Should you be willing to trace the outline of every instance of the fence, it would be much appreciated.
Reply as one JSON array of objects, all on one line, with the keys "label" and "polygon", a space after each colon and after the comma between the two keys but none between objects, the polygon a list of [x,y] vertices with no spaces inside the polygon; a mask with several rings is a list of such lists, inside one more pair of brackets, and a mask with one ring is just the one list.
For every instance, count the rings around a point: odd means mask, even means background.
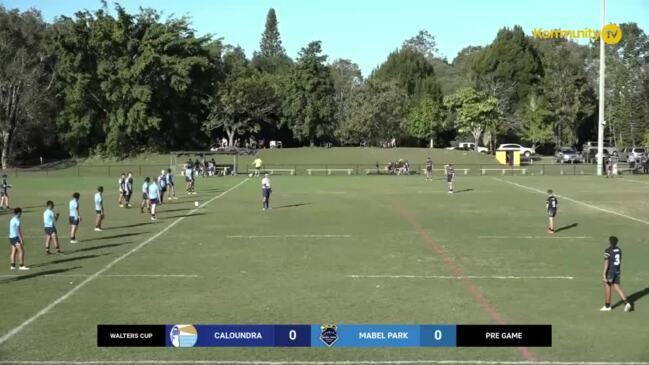
[{"label": "fence", "polygon": [[[116,177],[123,173],[131,172],[137,177],[158,176],[163,169],[167,169],[170,165],[160,164],[135,164],[131,165],[77,165],[63,168],[49,167],[18,168],[3,170],[7,175],[17,177],[44,177],[48,176],[59,177]],[[533,164],[516,167],[511,167],[495,164],[455,164],[454,167],[457,175],[476,176],[504,176],[520,175],[531,176],[594,175],[596,171],[596,166],[591,164]],[[339,163],[327,163],[325,164],[265,164],[262,169],[264,172],[287,175],[389,175],[385,164],[377,164]],[[411,164],[410,169],[410,174],[422,174],[426,164]],[[251,166],[239,165],[237,173],[242,174],[249,174],[252,170]],[[620,173],[627,174],[637,172],[628,168],[627,164],[619,164]],[[434,175],[442,174],[443,165],[435,165]],[[175,166],[175,172],[178,176],[181,170],[180,166]]]}]

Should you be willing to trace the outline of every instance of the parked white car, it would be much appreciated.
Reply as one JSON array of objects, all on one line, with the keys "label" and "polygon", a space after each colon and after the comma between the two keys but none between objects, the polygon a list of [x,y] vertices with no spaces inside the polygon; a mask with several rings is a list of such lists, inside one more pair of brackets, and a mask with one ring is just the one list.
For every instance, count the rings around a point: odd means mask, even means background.
[{"label": "parked white car", "polygon": [[497,150],[502,151],[520,151],[521,155],[526,156],[524,157],[529,157],[536,154],[535,150],[531,148],[528,148],[518,144],[501,144],[498,148]]},{"label": "parked white car", "polygon": [[645,149],[642,147],[628,147],[621,150],[619,156],[620,160],[625,161],[628,163],[634,162],[636,163],[641,161],[642,157],[645,153]]},{"label": "parked white car", "polygon": [[[470,142],[460,142],[457,147],[448,147],[445,149],[452,150],[474,151],[476,151],[475,144],[476,143]],[[477,148],[477,152],[484,153],[489,153],[489,149],[487,147],[479,146]]]}]

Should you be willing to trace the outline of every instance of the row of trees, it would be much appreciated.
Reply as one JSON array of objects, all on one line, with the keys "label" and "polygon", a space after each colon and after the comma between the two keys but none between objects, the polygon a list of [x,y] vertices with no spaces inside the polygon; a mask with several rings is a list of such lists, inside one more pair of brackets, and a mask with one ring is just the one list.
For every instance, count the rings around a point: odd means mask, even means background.
[{"label": "row of trees", "polygon": [[[318,40],[307,44],[293,61],[282,46],[276,13],[270,8],[258,50],[249,60],[243,50],[212,36],[197,36],[186,18],[161,19],[159,12],[146,8],[133,15],[117,4],[113,10],[80,11],[73,17],[59,17],[51,25],[44,22],[37,10],[22,12],[0,8],[0,151],[3,168],[14,161],[26,161],[32,156],[99,155],[122,156],[139,152],[187,148],[207,148],[214,137],[226,135],[232,144],[236,138],[253,136],[266,139],[283,139],[285,145],[315,145],[325,142],[378,145],[393,138],[407,145],[445,146],[453,139],[467,138],[492,147],[503,141],[518,141],[545,146],[574,145],[593,137],[596,123],[598,44],[582,45],[563,40],[537,40],[525,34],[521,27],[502,28],[489,46],[464,48],[451,63],[439,57],[434,36],[424,30],[402,44],[366,78],[354,62],[345,58],[329,62]],[[618,45],[607,47],[607,137],[616,144],[639,144],[649,140],[649,37],[635,24],[621,24],[623,39]]]}]

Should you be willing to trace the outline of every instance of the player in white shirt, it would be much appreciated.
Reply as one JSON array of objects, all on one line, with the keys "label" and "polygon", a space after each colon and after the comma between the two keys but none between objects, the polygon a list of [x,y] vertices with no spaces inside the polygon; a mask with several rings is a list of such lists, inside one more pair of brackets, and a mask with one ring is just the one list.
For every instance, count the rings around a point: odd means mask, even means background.
[{"label": "player in white shirt", "polygon": [[263,178],[261,183],[262,187],[262,209],[265,211],[269,209],[270,209],[269,202],[270,196],[272,192],[270,180],[268,174],[265,174]]},{"label": "player in white shirt", "polygon": [[103,204],[103,186],[99,186],[96,193],[95,192],[94,200],[96,215],[95,226],[94,231],[101,231],[103,230],[101,226],[105,215]]}]

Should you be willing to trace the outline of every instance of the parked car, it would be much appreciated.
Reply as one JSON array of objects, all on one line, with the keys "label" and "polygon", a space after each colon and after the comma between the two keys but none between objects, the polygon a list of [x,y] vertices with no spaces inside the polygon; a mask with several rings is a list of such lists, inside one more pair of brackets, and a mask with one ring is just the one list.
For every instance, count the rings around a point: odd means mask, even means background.
[{"label": "parked car", "polygon": [[555,154],[555,159],[557,163],[581,163],[583,160],[581,155],[574,148],[570,147],[560,147]]},{"label": "parked car", "polygon": [[[476,143],[471,142],[461,142],[455,147],[448,147],[445,149],[452,150],[476,151],[475,144]],[[489,149],[485,147],[482,146],[478,146],[477,151],[481,153],[489,153]]]},{"label": "parked car", "polygon": [[532,155],[536,154],[535,150],[533,148],[529,148],[522,146],[518,144],[501,144],[498,148],[497,150],[504,151],[520,151],[522,155],[529,158]]},{"label": "parked car", "polygon": [[642,158],[645,153],[645,148],[641,147],[626,147],[620,151],[619,156],[620,160],[629,163],[633,162],[635,163],[640,162]]},{"label": "parked car", "polygon": [[[597,152],[598,146],[597,142],[591,141],[587,141],[589,142],[584,143],[582,151],[582,156],[585,162],[592,162],[591,159],[594,158]],[[605,152],[604,156],[610,155],[613,156],[619,156],[619,152],[617,148],[607,143],[603,143],[603,149]]]}]

